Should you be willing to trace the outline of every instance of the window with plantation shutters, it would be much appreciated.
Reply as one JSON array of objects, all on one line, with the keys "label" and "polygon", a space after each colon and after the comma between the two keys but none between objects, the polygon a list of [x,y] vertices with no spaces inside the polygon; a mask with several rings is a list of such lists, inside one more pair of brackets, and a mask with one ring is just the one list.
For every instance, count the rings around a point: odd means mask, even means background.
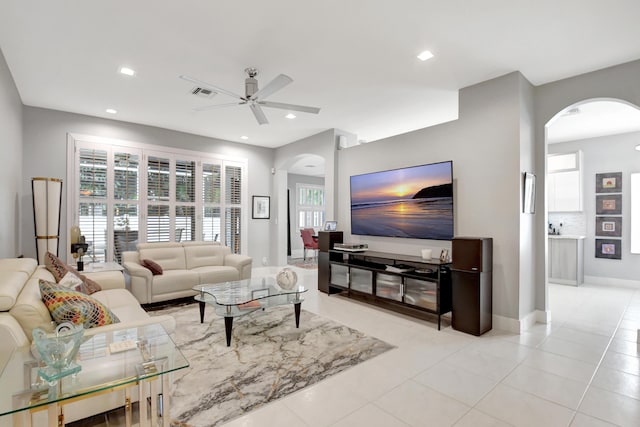
[{"label": "window with plantation shutters", "polygon": [[203,241],[221,241],[221,219],[220,215],[221,197],[221,168],[220,164],[203,163],[202,168],[202,203],[203,201],[202,229]]},{"label": "window with plantation shutters", "polygon": [[233,253],[241,253],[241,215],[242,211],[241,207],[242,195],[242,168],[235,166],[225,166],[225,173],[225,239],[226,245],[231,247]]},{"label": "window with plantation shutters", "polygon": [[170,241],[171,227],[170,203],[171,199],[170,183],[171,179],[171,159],[150,155],[147,159],[147,204],[146,241],[153,242]]},{"label": "window with plantation shutters", "polygon": [[244,249],[242,232],[246,223],[246,181],[246,160],[236,160],[183,150],[132,143],[124,145],[118,142],[86,136],[87,140],[73,137],[69,153],[73,158],[74,168],[68,173],[70,212],[77,213],[68,217],[68,227],[77,224],[90,245],[88,261],[121,261],[123,251],[135,250],[138,242],[165,242],[194,240],[217,241],[230,247],[234,253],[240,253]]},{"label": "window with plantation shutters", "polygon": [[297,195],[296,204],[297,218],[298,216],[297,224],[298,228],[318,228],[323,226],[324,222],[325,203],[324,194],[324,187],[307,184],[297,184],[296,189]]}]

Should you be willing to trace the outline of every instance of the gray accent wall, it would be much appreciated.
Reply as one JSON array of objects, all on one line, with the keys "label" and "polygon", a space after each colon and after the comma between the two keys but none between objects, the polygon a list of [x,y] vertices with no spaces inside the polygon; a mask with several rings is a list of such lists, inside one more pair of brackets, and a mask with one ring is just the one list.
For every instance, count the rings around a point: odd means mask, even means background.
[{"label": "gray accent wall", "polygon": [[[0,51],[0,144],[3,160],[3,164],[0,171],[0,258],[6,258],[18,256],[22,253],[21,230],[21,200],[23,192],[22,179],[22,165],[23,161],[22,150],[23,133],[22,128],[22,102],[11,74],[1,50]],[[31,235],[33,242],[33,219],[31,219]]]},{"label": "gray accent wall", "polygon": [[[516,72],[460,90],[460,112],[458,120],[340,151],[338,177],[338,222],[346,233],[345,240],[351,243],[367,243],[370,249],[396,253],[419,255],[422,248],[432,248],[439,253],[442,248],[451,248],[450,242],[350,235],[350,209],[349,176],[357,174],[451,160],[453,161],[454,188],[455,236],[493,237],[494,241],[493,290],[493,313],[506,318],[517,319],[533,310],[535,275],[521,282],[521,270],[530,275],[534,265],[534,246],[531,238],[526,236],[533,224],[532,214],[524,218],[521,213],[521,167],[533,169],[533,102],[531,86],[521,74]],[[523,230],[527,256],[521,258],[521,226]]]},{"label": "gray accent wall", "polygon": [[[31,205],[30,179],[34,176],[43,176],[60,178],[66,181],[67,157],[67,133],[74,133],[157,145],[248,159],[248,193],[247,198],[250,208],[251,194],[270,195],[272,178],[273,150],[254,146],[210,138],[148,126],[41,108],[24,107],[24,141],[23,154],[25,159],[30,159],[25,164],[22,176],[22,194],[21,207],[23,212],[22,225],[22,245],[26,256],[35,257],[35,245],[33,237],[33,215]],[[246,254],[252,257],[257,266],[263,257],[270,258],[269,249],[269,221],[248,220],[249,245]],[[66,224],[66,182],[63,192],[62,224]],[[66,234],[61,236],[61,248],[67,244]]]},{"label": "gray accent wall", "polygon": [[[584,275],[589,277],[585,281],[592,278],[601,278],[605,281],[616,279],[638,281],[640,277],[640,254],[630,254],[630,203],[631,199],[630,184],[630,173],[640,172],[640,153],[634,147],[640,143],[640,132],[633,132],[624,134],[593,138],[549,145],[548,153],[563,153],[583,150],[583,169],[584,185],[583,189],[584,205],[584,229],[581,234],[586,235],[584,253]],[[595,258],[595,193],[596,173],[622,172],[623,176],[622,191],[622,260]],[[567,218],[566,214],[559,213],[548,216],[557,218],[556,225],[560,218]],[[571,234],[563,225],[563,232]]]}]

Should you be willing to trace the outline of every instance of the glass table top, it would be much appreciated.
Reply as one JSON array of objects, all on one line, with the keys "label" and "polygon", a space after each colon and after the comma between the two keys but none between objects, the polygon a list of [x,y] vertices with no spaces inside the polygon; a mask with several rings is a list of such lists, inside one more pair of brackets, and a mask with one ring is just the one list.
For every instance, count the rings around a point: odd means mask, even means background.
[{"label": "glass table top", "polygon": [[96,393],[101,391],[152,378],[190,366],[187,360],[160,324],[152,324],[136,327],[110,331],[84,337],[77,358],[77,362],[82,368],[77,374],[64,377],[54,383],[48,383],[38,375],[39,363],[33,356],[29,347],[21,348],[14,351],[3,368],[0,377],[0,416],[17,412]]},{"label": "glass table top", "polygon": [[218,308],[224,308],[224,312],[216,309],[217,313],[223,316],[237,316],[245,314],[252,309],[256,309],[279,305],[300,303],[304,300],[300,296],[308,290],[302,284],[297,284],[291,289],[283,289],[276,282],[275,277],[259,277],[236,281],[215,284],[194,286],[192,289],[199,292],[195,297],[197,301],[214,305]]}]

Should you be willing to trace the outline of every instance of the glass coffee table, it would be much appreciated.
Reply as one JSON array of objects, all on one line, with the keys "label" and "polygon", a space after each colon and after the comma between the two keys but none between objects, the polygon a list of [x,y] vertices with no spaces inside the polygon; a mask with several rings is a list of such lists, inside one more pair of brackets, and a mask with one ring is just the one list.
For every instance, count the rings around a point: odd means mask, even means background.
[{"label": "glass coffee table", "polygon": [[233,321],[235,317],[243,316],[258,310],[263,310],[269,307],[293,304],[295,315],[296,329],[299,325],[301,304],[304,299],[300,296],[308,290],[299,284],[292,289],[284,289],[278,286],[274,277],[262,277],[215,284],[194,286],[193,290],[199,293],[194,297],[199,303],[201,324],[204,320],[204,311],[207,304],[213,306],[216,314],[224,318],[225,322],[226,344],[230,346]]},{"label": "glass coffee table", "polygon": [[[169,373],[190,366],[187,360],[160,324],[151,324],[99,333],[84,337],[76,361],[82,368],[77,374],[64,377],[52,383],[45,382],[38,374],[39,363],[33,356],[28,346],[15,350],[6,363],[0,377],[0,416],[12,416],[12,425],[17,426],[32,426],[31,413],[47,409],[49,427],[64,425],[63,406],[68,403],[109,393],[119,389],[124,389],[125,425],[132,426],[132,387],[138,386],[138,398],[142,403],[150,396],[151,407],[148,414],[147,405],[139,404],[139,426],[158,426],[159,412],[162,412],[162,425],[168,427],[170,423],[170,394]],[[156,379],[161,379],[159,391]]]}]

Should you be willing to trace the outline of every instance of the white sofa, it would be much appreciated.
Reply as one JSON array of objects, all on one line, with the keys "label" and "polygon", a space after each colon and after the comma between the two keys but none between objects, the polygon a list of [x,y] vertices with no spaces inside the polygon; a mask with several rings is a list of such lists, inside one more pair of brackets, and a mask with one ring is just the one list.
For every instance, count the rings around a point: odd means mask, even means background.
[{"label": "white sofa", "polygon": [[[36,259],[0,259],[0,372],[2,372],[14,349],[31,345],[32,330],[37,327],[52,331],[54,326],[49,311],[41,299],[39,284],[40,279],[55,282],[54,276],[43,266],[38,266]],[[127,328],[154,323],[161,323],[169,334],[175,331],[175,319],[170,316],[149,316],[130,292],[125,289],[124,275],[119,271],[104,272],[89,273],[85,275],[98,283],[103,289],[90,295],[104,304],[119,318],[120,322],[111,325],[101,326],[85,330],[85,337],[101,332]],[[121,390],[108,394],[65,405],[64,409],[66,422],[77,420],[115,408],[123,405],[124,399]],[[22,390],[25,384],[16,384],[16,391]],[[2,417],[0,425],[4,425],[11,421]],[[11,386],[3,383],[2,387]]]},{"label": "white sofa", "polygon": [[[218,283],[251,278],[252,258],[238,254],[232,254],[230,248],[215,242],[205,242],[191,241],[178,243],[170,242],[148,243],[141,243],[137,245],[138,251],[123,252],[123,265],[131,280],[130,285],[131,291],[141,304],[145,304],[193,296],[197,293],[191,289],[195,285]],[[153,276],[152,271],[142,265],[143,260],[151,260],[161,266],[162,274]]]}]

